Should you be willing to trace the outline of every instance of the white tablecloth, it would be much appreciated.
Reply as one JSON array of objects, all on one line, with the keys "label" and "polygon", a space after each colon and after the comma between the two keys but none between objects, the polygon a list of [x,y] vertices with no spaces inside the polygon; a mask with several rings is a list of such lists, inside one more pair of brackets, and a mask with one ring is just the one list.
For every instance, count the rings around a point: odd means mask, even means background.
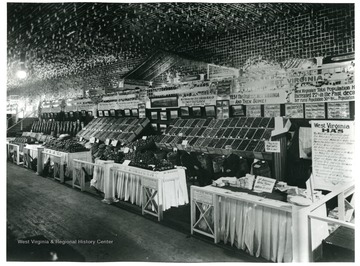
[{"label": "white tablecloth", "polygon": [[122,200],[128,201],[141,207],[142,201],[142,179],[148,177],[160,180],[161,186],[159,193],[160,197],[158,204],[162,206],[162,210],[164,211],[172,207],[177,207],[188,203],[189,202],[186,184],[185,170],[181,168],[165,171],[157,172],[119,164],[114,164],[114,166],[117,170],[110,171],[110,176],[115,182],[115,192],[118,198]]},{"label": "white tablecloth", "polygon": [[291,213],[259,205],[254,203],[241,201],[222,197],[220,197],[220,240],[235,246],[240,249],[248,251],[252,255],[258,257],[260,256],[268,260],[276,262],[292,262],[292,235],[291,231],[292,221]]}]

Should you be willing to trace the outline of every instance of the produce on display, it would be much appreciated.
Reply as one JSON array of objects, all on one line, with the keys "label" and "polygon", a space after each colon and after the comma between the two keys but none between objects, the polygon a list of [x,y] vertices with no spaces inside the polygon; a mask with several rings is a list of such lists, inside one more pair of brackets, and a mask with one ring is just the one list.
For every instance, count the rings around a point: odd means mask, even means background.
[{"label": "produce on display", "polygon": [[51,135],[50,134],[55,136],[61,134],[68,134],[72,136],[74,136],[81,130],[82,126],[82,124],[78,121],[59,121],[49,120],[47,121],[35,121],[32,126],[31,131],[34,132],[43,133],[49,135]]},{"label": "produce on display", "polygon": [[[271,139],[271,133],[275,127],[275,123],[274,118],[262,117],[234,117],[236,118],[220,119],[211,118],[203,119],[177,119],[173,126],[169,127],[165,133],[165,137],[156,139],[156,146],[163,148],[175,148],[191,151],[200,151],[212,154],[225,154],[236,153],[239,155],[253,158],[261,154],[265,153],[265,148],[264,141]],[[186,145],[181,145],[183,139],[187,140]],[[180,137],[182,138],[180,143]]]},{"label": "produce on display", "polygon": [[44,147],[50,149],[64,152],[71,153],[87,151],[89,150],[86,148],[75,139],[73,138],[69,139],[57,139],[51,140],[44,144]]},{"label": "produce on display", "polygon": [[107,117],[103,118],[95,118],[76,135],[89,140],[93,138],[99,139],[101,141],[105,141],[106,139],[117,140],[120,142],[125,144],[130,143],[137,138],[149,123],[149,119],[145,118],[140,119],[131,117],[127,118],[121,117],[120,118],[114,117]]}]

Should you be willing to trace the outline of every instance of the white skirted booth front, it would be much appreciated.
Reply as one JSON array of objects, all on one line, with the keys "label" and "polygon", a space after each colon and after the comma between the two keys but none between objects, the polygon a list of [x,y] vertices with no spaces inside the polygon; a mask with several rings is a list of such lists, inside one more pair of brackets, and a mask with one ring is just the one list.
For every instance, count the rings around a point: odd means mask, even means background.
[{"label": "white skirted booth front", "polygon": [[[91,151],[77,152],[73,153],[63,152],[45,148],[39,147],[38,150],[38,155],[37,157],[38,161],[37,172],[40,176],[41,175],[45,164],[50,158],[50,163],[54,163],[59,161],[54,158],[59,158],[60,168],[63,168],[66,164],[66,170],[64,171],[64,175],[69,177],[71,180],[74,167],[73,165],[74,163],[74,159],[76,159],[84,161],[92,162],[92,158]],[[62,178],[61,182],[64,182],[64,178]]]},{"label": "white skirted booth front", "polygon": [[[142,213],[148,213],[156,216],[160,221],[162,218],[162,212],[167,210],[172,207],[177,207],[189,203],[186,181],[185,168],[179,167],[175,169],[164,171],[153,171],[125,165],[106,162],[103,171],[94,169],[94,173],[91,185],[105,194],[104,202],[109,203],[115,202],[119,200],[128,201],[142,208]],[[102,165],[99,160],[99,165]]]},{"label": "white skirted booth front", "polygon": [[[311,221],[311,226],[317,229],[312,238],[312,246],[308,242],[308,224],[306,208],[281,201],[267,198],[242,192],[236,192],[212,186],[203,187],[191,186],[191,235],[195,232],[206,235],[213,238],[215,243],[222,241],[243,250],[256,257],[260,256],[268,260],[275,262],[304,262],[308,261],[310,251],[308,246],[318,247],[323,239],[328,235],[327,224],[320,221]],[[325,206],[316,210],[318,214],[326,214]]]}]

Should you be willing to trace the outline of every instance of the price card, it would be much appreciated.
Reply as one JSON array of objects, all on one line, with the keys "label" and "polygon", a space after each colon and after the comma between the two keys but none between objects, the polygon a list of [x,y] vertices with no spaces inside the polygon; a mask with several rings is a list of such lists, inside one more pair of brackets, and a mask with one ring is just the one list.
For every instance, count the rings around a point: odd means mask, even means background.
[{"label": "price card", "polygon": [[143,136],[142,139],[142,140],[146,140],[147,138],[147,136]]},{"label": "price card", "polygon": [[83,137],[80,137],[79,141],[81,142],[83,139]]},{"label": "price card", "polygon": [[124,165],[128,166],[130,164],[131,160],[123,160],[125,161],[121,164]]},{"label": "price card", "polygon": [[129,148],[127,147],[124,148],[124,153],[127,154],[125,153],[129,153]]},{"label": "price card", "polygon": [[265,151],[267,152],[280,153],[280,141],[265,141]]},{"label": "price card", "polygon": [[188,144],[188,140],[183,140],[182,143],[182,145],[186,146]]},{"label": "price card", "polygon": [[95,143],[95,137],[91,137],[90,139],[90,143]]},{"label": "price card", "polygon": [[105,145],[109,145],[110,143],[110,139],[106,139],[105,141]]},{"label": "price card", "polygon": [[98,143],[99,143],[100,140],[98,139],[97,138],[95,142]]},{"label": "price card", "polygon": [[116,147],[117,146],[118,140],[112,140],[111,143],[112,146]]},{"label": "price card", "polygon": [[264,192],[271,193],[274,187],[276,180],[276,179],[269,178],[261,176],[258,176],[255,182],[253,191],[256,192]]}]

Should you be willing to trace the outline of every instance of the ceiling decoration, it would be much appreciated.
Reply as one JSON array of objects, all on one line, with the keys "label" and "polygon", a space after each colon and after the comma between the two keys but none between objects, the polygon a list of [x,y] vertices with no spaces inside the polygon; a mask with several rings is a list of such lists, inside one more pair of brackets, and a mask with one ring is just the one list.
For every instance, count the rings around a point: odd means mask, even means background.
[{"label": "ceiling decoration", "polygon": [[[123,66],[128,62],[139,61],[146,58],[159,49],[163,49],[176,52],[179,47],[189,42],[235,32],[242,32],[258,26],[274,23],[278,19],[285,16],[295,16],[305,12],[313,12],[322,6],[322,4],[280,3],[182,3],[82,3],[7,3],[7,18],[8,46],[7,50],[8,60],[7,64],[8,74],[7,86],[9,90],[39,81],[74,75],[85,75],[90,69],[97,69],[119,63]],[[25,66],[29,76],[23,80],[18,79],[15,74],[20,67],[20,56],[25,53]]]}]

